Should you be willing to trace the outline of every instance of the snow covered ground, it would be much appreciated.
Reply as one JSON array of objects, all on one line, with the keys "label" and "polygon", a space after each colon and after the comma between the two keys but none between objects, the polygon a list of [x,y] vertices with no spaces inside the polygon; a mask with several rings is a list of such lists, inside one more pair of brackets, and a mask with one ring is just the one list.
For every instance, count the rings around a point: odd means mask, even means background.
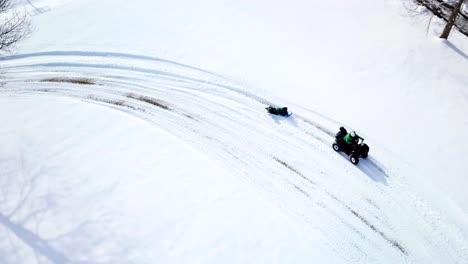
[{"label": "snow covered ground", "polygon": [[[440,25],[435,21],[426,36],[424,17],[410,18],[399,1],[289,1],[195,1],[62,1],[40,0],[32,2],[39,9],[32,11],[35,30],[16,55],[2,59],[0,151],[0,263],[311,263],[466,263],[468,259],[468,222],[464,168],[468,146],[459,139],[468,133],[466,77],[466,39],[455,34],[453,42],[441,42],[431,37]],[[330,148],[335,131],[343,123],[359,129],[371,146],[371,156],[356,166]],[[288,119],[269,116],[263,108],[269,104],[288,105],[295,114]]]}]

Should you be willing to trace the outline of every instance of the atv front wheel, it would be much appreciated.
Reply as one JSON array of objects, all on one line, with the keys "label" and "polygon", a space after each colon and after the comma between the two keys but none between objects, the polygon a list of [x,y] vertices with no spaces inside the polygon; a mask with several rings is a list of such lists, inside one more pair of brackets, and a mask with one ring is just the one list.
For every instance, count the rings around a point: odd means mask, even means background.
[{"label": "atv front wheel", "polygon": [[340,148],[338,144],[334,143],[333,144],[332,146],[335,151],[339,152],[340,150]]},{"label": "atv front wheel", "polygon": [[350,157],[351,164],[352,162],[355,166],[356,165],[359,163],[359,159],[356,155],[352,154]]}]

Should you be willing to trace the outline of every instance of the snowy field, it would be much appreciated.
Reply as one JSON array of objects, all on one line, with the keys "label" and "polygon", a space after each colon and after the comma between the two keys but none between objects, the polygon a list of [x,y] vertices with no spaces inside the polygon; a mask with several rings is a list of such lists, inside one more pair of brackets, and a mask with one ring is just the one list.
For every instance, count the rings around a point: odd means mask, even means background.
[{"label": "snowy field", "polygon": [[[461,139],[468,134],[467,39],[455,33],[449,43],[435,39],[442,23],[434,19],[426,33],[427,16],[410,16],[401,1],[293,1],[287,4],[279,1],[209,1],[38,0],[21,6],[33,15],[34,34],[22,44],[16,54],[1,59],[0,106],[0,263],[411,263],[468,263],[468,224],[465,167],[468,145]],[[330,148],[339,125],[355,128],[370,145],[370,157],[356,166]],[[270,104],[289,106],[294,114],[288,118],[271,116],[263,109]]]}]

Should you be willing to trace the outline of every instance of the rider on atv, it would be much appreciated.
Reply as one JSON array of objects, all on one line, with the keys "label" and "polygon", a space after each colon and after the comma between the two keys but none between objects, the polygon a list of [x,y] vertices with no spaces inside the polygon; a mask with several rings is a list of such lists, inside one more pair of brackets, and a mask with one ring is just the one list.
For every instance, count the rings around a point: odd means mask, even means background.
[{"label": "rider on atv", "polygon": [[345,142],[350,145],[356,145],[361,137],[358,136],[355,131],[353,131],[351,132],[346,134],[343,138],[344,142]]}]

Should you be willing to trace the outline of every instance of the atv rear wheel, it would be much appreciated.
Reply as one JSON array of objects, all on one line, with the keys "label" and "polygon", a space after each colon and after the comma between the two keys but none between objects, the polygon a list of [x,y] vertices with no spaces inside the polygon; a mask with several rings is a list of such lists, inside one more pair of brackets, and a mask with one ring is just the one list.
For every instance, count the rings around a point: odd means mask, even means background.
[{"label": "atv rear wheel", "polygon": [[338,144],[337,143],[333,143],[333,145],[332,146],[335,151],[339,152],[340,150],[340,148]]},{"label": "atv rear wheel", "polygon": [[363,144],[362,147],[362,152],[363,150],[361,157],[365,159],[366,158],[368,157],[369,148],[367,144]]},{"label": "atv rear wheel", "polygon": [[355,166],[356,165],[359,163],[359,158],[354,154],[353,153],[350,157],[351,164],[352,162]]}]

